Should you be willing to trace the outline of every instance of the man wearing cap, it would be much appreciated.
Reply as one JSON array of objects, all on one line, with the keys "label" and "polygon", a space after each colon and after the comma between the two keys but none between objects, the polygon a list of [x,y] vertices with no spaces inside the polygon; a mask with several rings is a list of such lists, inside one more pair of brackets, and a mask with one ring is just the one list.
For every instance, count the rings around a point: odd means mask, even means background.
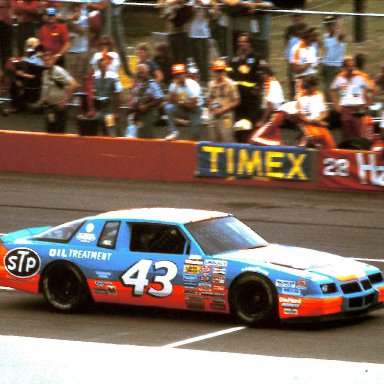
[{"label": "man wearing cap", "polygon": [[167,130],[168,128],[169,134],[164,138],[167,140],[172,140],[177,138],[180,134],[180,133],[176,125],[176,119],[178,118],[190,120],[190,131],[189,138],[192,140],[199,140],[201,137],[201,124],[202,106],[203,102],[201,96],[201,87],[196,81],[190,78],[187,78],[187,69],[185,64],[174,64],[172,67],[172,71],[174,79],[169,88],[168,102],[165,107],[165,109],[168,119]]},{"label": "man wearing cap", "polygon": [[236,83],[226,75],[226,64],[225,60],[219,59],[212,62],[212,69],[216,78],[209,82],[207,90],[206,101],[210,113],[213,132],[214,140],[218,142],[235,142],[235,138],[233,129],[234,121],[234,110],[240,102],[240,95]]},{"label": "man wearing cap", "polygon": [[334,78],[342,69],[342,64],[346,48],[346,35],[341,29],[338,21],[335,16],[325,16],[323,20],[323,24],[325,27],[327,32],[323,34],[323,46],[324,52],[322,62],[323,63],[322,70],[325,93],[329,101],[330,99],[329,88]]},{"label": "man wearing cap", "polygon": [[39,33],[39,38],[45,51],[49,51],[53,54],[53,58],[56,64],[60,66],[64,66],[64,55],[70,47],[70,36],[69,31],[67,27],[64,23],[59,23],[56,16],[57,12],[55,8],[50,7],[46,9],[47,20],[45,24],[41,26]]}]

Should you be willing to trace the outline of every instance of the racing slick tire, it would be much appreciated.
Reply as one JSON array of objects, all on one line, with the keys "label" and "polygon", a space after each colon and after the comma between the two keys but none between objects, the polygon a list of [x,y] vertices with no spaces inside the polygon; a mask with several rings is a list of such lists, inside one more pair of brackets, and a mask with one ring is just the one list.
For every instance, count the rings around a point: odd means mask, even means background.
[{"label": "racing slick tire", "polygon": [[88,305],[91,300],[91,297],[87,283],[83,275],[78,268],[72,264],[65,262],[50,264],[44,273],[42,280],[42,288],[43,294],[47,302],[55,311],[63,313],[72,313],[84,308]]},{"label": "racing slick tire", "polygon": [[268,279],[263,276],[255,274],[246,274],[237,278],[232,285],[230,290],[229,299],[231,314],[241,322],[249,326],[256,326],[260,327],[268,325],[272,325],[276,323],[278,318],[277,313],[277,293],[274,287]]}]

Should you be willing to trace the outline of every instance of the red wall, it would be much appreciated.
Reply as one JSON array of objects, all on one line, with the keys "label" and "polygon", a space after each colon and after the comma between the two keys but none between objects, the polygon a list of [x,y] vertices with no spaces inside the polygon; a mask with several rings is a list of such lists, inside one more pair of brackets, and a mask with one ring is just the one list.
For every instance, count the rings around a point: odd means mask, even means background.
[{"label": "red wall", "polygon": [[120,138],[96,137],[80,137],[76,135],[51,135],[35,133],[0,131],[0,171],[12,171],[28,173],[39,173],[120,178],[162,180],[192,181],[195,164],[195,148],[192,142],[182,142],[174,143],[161,140],[136,140]]}]

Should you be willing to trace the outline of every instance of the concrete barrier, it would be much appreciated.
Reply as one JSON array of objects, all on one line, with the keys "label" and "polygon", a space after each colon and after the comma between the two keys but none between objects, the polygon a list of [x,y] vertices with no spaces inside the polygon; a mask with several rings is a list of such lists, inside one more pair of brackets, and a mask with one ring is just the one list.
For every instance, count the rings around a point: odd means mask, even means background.
[{"label": "concrete barrier", "polygon": [[[153,140],[100,137],[84,137],[76,135],[49,135],[51,134],[0,130],[0,172],[14,172],[48,174],[74,176],[101,177],[143,180],[209,183],[308,189],[323,189],[384,191],[384,158],[372,152],[346,151],[315,151],[311,161],[313,177],[306,181],[275,180],[274,178],[263,177],[237,178],[197,177],[198,158],[196,142],[184,141],[171,142],[157,139]],[[280,156],[283,152],[283,148],[276,152],[278,161],[272,158],[271,165],[275,167],[280,166]],[[261,152],[261,148],[249,146],[249,151],[256,150]]]}]

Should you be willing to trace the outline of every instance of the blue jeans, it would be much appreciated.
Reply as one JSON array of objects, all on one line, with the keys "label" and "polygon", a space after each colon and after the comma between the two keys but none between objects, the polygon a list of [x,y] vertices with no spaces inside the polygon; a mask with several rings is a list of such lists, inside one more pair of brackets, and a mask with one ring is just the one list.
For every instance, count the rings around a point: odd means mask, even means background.
[{"label": "blue jeans", "polygon": [[173,104],[166,104],[165,109],[168,119],[167,128],[170,133],[180,133],[176,125],[175,120],[177,118],[183,119],[190,120],[190,140],[200,140],[202,128],[201,123],[202,107],[198,106],[192,109],[183,108]]}]

